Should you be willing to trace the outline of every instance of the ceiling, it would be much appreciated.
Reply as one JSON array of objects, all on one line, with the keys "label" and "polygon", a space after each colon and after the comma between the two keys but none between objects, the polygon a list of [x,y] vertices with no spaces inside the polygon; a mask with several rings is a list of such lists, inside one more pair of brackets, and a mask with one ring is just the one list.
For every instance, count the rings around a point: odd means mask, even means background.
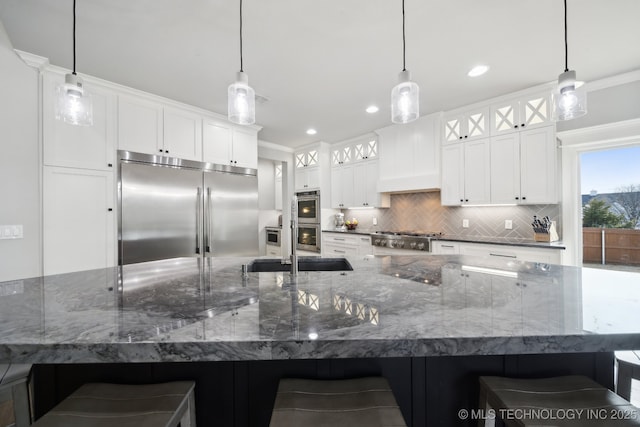
[{"label": "ceiling", "polygon": [[[256,123],[263,126],[259,139],[292,147],[318,141],[337,142],[390,125],[390,93],[402,68],[402,17],[400,0],[243,0],[243,34],[244,68],[251,86],[268,101],[257,105]],[[420,115],[446,110],[554,80],[564,69],[563,0],[406,0],[406,64],[421,91]],[[77,71],[226,115],[226,91],[240,67],[239,42],[239,0],[77,0]],[[568,0],[569,67],[576,70],[580,80],[591,81],[640,68],[640,0]],[[49,58],[52,64],[72,68],[72,0],[0,0],[0,17],[15,48]],[[482,63],[491,67],[486,75],[471,79],[466,74],[472,66]],[[381,107],[377,114],[367,114],[364,109],[372,103]],[[304,134],[310,126],[318,130],[314,137]]]}]

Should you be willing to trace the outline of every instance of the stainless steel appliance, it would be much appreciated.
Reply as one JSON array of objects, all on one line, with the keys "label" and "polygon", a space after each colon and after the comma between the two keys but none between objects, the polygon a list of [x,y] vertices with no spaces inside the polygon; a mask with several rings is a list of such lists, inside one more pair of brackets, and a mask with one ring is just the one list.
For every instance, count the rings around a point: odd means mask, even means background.
[{"label": "stainless steel appliance", "polygon": [[373,251],[374,255],[382,255],[419,254],[431,251],[431,239],[443,234],[439,232],[422,232],[400,231],[380,231],[371,234],[371,242],[373,246]]},{"label": "stainless steel appliance", "polygon": [[310,251],[315,252],[321,252],[321,229],[320,224],[298,224],[297,243],[296,247],[300,250]]},{"label": "stainless steel appliance", "polygon": [[265,227],[266,233],[266,244],[268,245],[277,246],[281,246],[281,228],[279,227]]},{"label": "stainless steel appliance", "polygon": [[343,230],[346,228],[345,224],[344,213],[339,213],[334,215],[334,225],[335,229],[339,230]]},{"label": "stainless steel appliance", "polygon": [[320,191],[309,191],[307,192],[302,192],[296,193],[297,201],[298,223],[303,224],[319,224],[321,221],[320,216],[321,212],[320,203]]},{"label": "stainless steel appliance", "polygon": [[258,191],[256,170],[123,151],[119,151],[118,207],[119,219],[119,265],[179,257],[220,256],[258,256]]}]

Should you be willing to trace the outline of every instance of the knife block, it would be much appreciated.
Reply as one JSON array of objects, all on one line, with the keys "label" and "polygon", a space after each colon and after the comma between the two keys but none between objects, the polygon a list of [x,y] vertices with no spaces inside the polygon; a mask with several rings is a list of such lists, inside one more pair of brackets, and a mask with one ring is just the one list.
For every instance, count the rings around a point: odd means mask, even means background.
[{"label": "knife block", "polygon": [[554,242],[559,240],[559,237],[555,226],[555,222],[552,222],[550,227],[548,231],[548,233],[542,233],[534,232],[534,241],[539,242]]}]

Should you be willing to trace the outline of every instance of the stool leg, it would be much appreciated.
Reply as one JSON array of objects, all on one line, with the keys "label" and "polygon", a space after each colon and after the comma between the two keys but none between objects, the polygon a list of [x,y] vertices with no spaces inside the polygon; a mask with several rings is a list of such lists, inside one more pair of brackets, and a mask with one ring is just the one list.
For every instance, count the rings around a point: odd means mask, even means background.
[{"label": "stool leg", "polygon": [[195,398],[193,390],[189,394],[187,408],[185,412],[180,421],[180,427],[196,427],[195,408]]},{"label": "stool leg", "polygon": [[618,366],[616,386],[616,393],[620,396],[626,400],[630,401],[631,389],[631,385],[633,366],[623,361],[618,360]]},{"label": "stool leg", "polygon": [[13,405],[14,409],[15,423],[16,427],[27,427],[31,425],[30,406],[29,402],[28,385],[27,381],[20,382],[12,387]]},{"label": "stool leg", "polygon": [[478,406],[480,410],[484,411],[484,420],[479,418],[478,423],[478,427],[495,427],[495,419],[493,418],[489,419],[487,416],[491,407],[488,401],[487,394],[485,388],[481,386],[479,396],[479,406]]}]

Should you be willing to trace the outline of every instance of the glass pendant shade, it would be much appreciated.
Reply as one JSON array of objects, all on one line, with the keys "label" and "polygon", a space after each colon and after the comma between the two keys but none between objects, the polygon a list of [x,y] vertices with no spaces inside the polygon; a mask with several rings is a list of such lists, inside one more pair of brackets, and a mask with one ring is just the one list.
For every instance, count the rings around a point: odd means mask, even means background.
[{"label": "glass pendant shade", "polygon": [[93,113],[91,96],[84,91],[82,79],[75,74],[66,74],[65,79],[65,83],[57,86],[56,91],[56,99],[55,118],[71,125],[86,126],[93,126]]},{"label": "glass pendant shade", "polygon": [[576,80],[576,75],[575,71],[571,70],[563,73],[559,76],[557,89],[554,93],[554,117],[556,120],[563,121],[569,120],[583,116],[587,113],[587,102],[586,91],[584,85],[578,87]]},{"label": "glass pendant shade", "polygon": [[243,72],[238,72],[236,82],[228,86],[228,119],[234,123],[244,125],[250,125],[255,123],[255,92],[248,84],[248,76]]},{"label": "glass pendant shade", "polygon": [[410,80],[410,75],[409,71],[405,70],[399,74],[399,83],[392,89],[391,98],[391,118],[393,123],[402,124],[408,123],[415,120],[419,117],[419,89],[418,85]]}]

